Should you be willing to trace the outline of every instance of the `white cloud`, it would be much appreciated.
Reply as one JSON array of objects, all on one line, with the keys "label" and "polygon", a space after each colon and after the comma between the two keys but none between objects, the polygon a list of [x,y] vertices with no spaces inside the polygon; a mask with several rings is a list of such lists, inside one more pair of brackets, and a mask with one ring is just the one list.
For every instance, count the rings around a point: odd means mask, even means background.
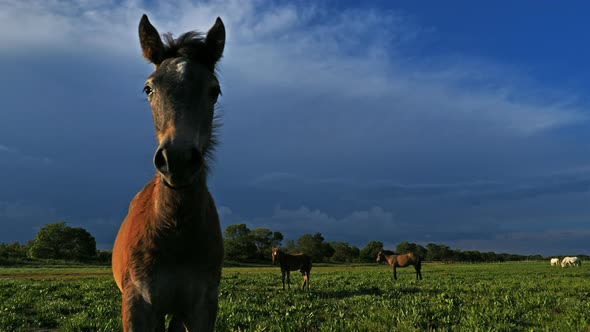
[{"label": "white cloud", "polygon": [[[271,86],[293,92],[293,100],[320,95],[328,101],[320,109],[308,102],[300,107],[309,112],[332,112],[338,108],[340,119],[331,119],[333,127],[357,120],[359,128],[372,129],[374,135],[385,135],[389,132],[403,129],[413,117],[465,126],[474,126],[480,130],[494,130],[502,133],[526,135],[584,120],[581,109],[571,102],[572,98],[566,96],[547,101],[547,92],[527,82],[515,87],[513,81],[523,81],[518,74],[485,60],[454,57],[442,59],[424,57],[415,61],[404,56],[403,46],[419,38],[425,29],[398,13],[363,9],[338,12],[322,6],[302,6],[271,4],[264,1],[244,1],[230,0],[210,2],[173,1],[159,4],[157,8],[151,8],[139,1],[25,1],[3,1],[0,5],[0,37],[4,46],[0,52],[26,51],[30,49],[45,49],[51,52],[76,49],[88,52],[104,51],[140,57],[136,31],[140,15],[146,12],[160,32],[172,31],[176,34],[193,29],[208,30],[217,15],[224,19],[228,32],[227,51],[222,67],[232,81],[226,82],[230,89],[244,89],[243,82],[247,81],[250,87]],[[342,107],[348,103],[357,107],[347,110]],[[281,107],[265,111],[280,112]],[[382,126],[376,126],[374,119],[378,119]],[[266,98],[261,95],[251,99]]]},{"label": "white cloud", "polygon": [[246,223],[250,228],[263,227],[280,231],[288,238],[296,238],[304,233],[313,233],[320,232],[329,241],[344,241],[365,242],[375,238],[379,239],[393,235],[397,236],[406,235],[408,231],[396,231],[396,227],[403,225],[397,219],[393,212],[387,211],[380,207],[372,207],[367,210],[356,211],[341,217],[332,216],[318,209],[311,209],[305,206],[294,209],[286,209],[279,206],[268,216],[245,219],[234,215],[233,223]]},{"label": "white cloud", "polygon": [[[281,231],[287,239],[296,239],[304,233],[321,233],[327,241],[347,241],[354,245],[362,246],[371,240],[382,241],[389,248],[394,249],[399,242],[406,241],[419,243],[425,245],[430,242],[447,244],[455,249],[503,252],[525,254],[587,254],[589,249],[585,245],[590,235],[590,231],[580,226],[584,222],[563,224],[559,229],[553,225],[540,230],[521,231],[505,227],[493,218],[480,217],[461,224],[442,215],[440,223],[427,225],[419,222],[408,222],[397,216],[395,212],[377,206],[364,210],[358,210],[341,217],[331,215],[319,209],[311,209],[305,206],[295,209],[285,209],[277,206],[268,216],[248,219],[232,214],[232,223],[246,223],[249,228],[265,227],[275,231]],[[517,220],[512,220],[514,224],[518,224]],[[546,244],[540,247],[538,243]]]},{"label": "white cloud", "polygon": [[2,52],[26,52],[43,50],[48,53],[58,53],[75,49],[83,52],[90,48],[94,52],[103,48],[120,51],[123,46],[128,46],[133,34],[129,29],[130,18],[127,14],[139,9],[133,2],[118,4],[112,1],[59,1],[30,0],[26,1],[4,1],[0,3],[0,38],[5,46]]}]

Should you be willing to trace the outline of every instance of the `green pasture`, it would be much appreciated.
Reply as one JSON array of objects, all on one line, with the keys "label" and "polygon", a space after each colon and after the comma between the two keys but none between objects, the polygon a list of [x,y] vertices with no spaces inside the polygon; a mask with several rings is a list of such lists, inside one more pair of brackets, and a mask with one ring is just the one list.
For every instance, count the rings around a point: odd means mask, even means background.
[{"label": "green pasture", "polygon": [[[217,326],[218,331],[421,331],[426,330],[449,331],[590,331],[590,269],[587,265],[580,268],[550,267],[548,262],[522,262],[516,263],[481,264],[423,264],[423,281],[416,281],[413,268],[398,269],[398,281],[393,281],[391,269],[384,265],[364,266],[314,266],[311,272],[311,292],[303,293],[298,288],[303,280],[299,273],[292,273],[292,286],[290,290],[282,291],[279,267],[229,267],[224,269]],[[94,267],[44,267],[40,268],[0,268],[0,331],[54,330],[59,331],[120,331],[120,295],[108,268]]]}]

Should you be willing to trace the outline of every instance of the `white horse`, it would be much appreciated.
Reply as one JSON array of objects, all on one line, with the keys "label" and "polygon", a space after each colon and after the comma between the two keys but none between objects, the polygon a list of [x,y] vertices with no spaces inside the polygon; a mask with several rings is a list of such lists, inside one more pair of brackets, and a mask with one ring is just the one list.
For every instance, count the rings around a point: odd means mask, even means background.
[{"label": "white horse", "polygon": [[559,258],[551,258],[550,263],[551,266],[557,266],[561,263],[560,262]]},{"label": "white horse", "polygon": [[561,265],[563,267],[567,266],[565,265],[581,266],[581,259],[577,257],[566,257],[562,260]]}]

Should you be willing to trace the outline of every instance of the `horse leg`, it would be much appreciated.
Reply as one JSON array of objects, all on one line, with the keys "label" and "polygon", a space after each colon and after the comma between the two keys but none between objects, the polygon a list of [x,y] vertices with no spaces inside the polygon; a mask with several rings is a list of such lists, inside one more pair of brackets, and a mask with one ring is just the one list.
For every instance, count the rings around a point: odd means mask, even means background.
[{"label": "horse leg", "polygon": [[205,286],[202,292],[195,297],[196,302],[192,306],[192,310],[183,318],[184,326],[188,332],[197,331],[214,331],[215,324],[218,306],[218,285],[214,283]]},{"label": "horse leg", "polygon": [[286,272],[285,271],[281,271],[281,272],[283,279],[283,290],[285,290],[285,276]]},{"label": "horse leg", "polygon": [[287,271],[287,279],[288,289],[290,289],[290,271]]},{"label": "horse leg", "polygon": [[185,326],[180,317],[180,315],[176,314],[172,317],[168,328],[168,332],[185,332],[186,330]]},{"label": "horse leg", "polygon": [[122,306],[122,323],[124,332],[141,331],[163,331],[164,325],[164,316],[155,312],[152,307],[134,287],[131,285],[124,288]]},{"label": "horse leg", "polygon": [[308,280],[307,273],[303,271],[302,270],[303,282],[303,283],[301,288],[304,292],[306,285],[308,285]]}]

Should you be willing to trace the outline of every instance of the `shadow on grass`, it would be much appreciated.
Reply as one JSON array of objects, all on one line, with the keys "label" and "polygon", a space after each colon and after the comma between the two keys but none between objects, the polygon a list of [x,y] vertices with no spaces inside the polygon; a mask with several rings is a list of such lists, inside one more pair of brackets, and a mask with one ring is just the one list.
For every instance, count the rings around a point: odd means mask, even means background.
[{"label": "shadow on grass", "polygon": [[369,288],[360,288],[356,290],[329,291],[316,291],[312,290],[312,293],[320,298],[325,298],[329,299],[332,298],[339,299],[348,297],[368,295],[379,295],[383,294],[383,291],[375,287]]}]

